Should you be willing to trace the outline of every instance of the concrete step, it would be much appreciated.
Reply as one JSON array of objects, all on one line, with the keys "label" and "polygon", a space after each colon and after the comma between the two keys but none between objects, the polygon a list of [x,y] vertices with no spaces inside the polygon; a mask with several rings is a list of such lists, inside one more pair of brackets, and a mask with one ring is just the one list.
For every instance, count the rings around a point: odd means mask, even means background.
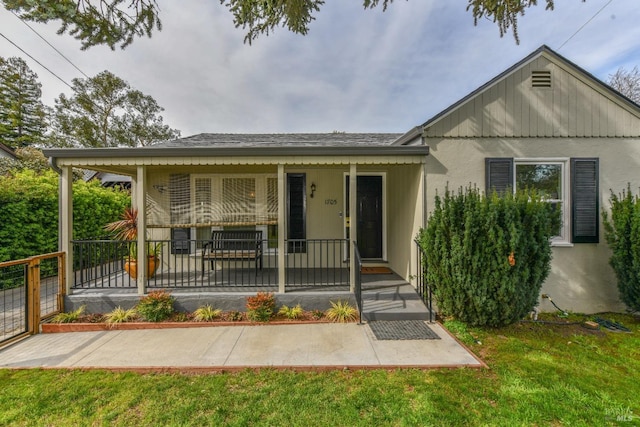
[{"label": "concrete step", "polygon": [[[389,284],[378,287],[368,287],[363,290],[363,319],[368,321],[383,320],[429,320],[429,311],[411,284],[404,282],[402,283]],[[435,315],[431,318],[435,319]]]}]

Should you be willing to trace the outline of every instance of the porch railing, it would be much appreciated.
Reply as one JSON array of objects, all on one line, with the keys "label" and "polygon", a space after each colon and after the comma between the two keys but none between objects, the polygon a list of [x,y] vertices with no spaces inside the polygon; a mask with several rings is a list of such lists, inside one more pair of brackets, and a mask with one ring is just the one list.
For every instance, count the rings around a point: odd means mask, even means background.
[{"label": "porch railing", "polygon": [[73,255],[73,288],[136,288],[136,282],[124,271],[125,260],[131,249],[135,247],[136,243],[117,240],[101,239],[72,241]]},{"label": "porch railing", "polygon": [[286,273],[286,286],[291,287],[349,285],[348,256],[348,239],[290,239],[285,241],[287,252],[285,263]]},{"label": "porch railing", "polygon": [[354,293],[359,315],[359,324],[363,323],[362,322],[363,303],[362,298],[362,263],[361,258],[357,244],[357,242],[354,242],[355,271],[355,280]]},{"label": "porch railing", "polygon": [[[153,271],[148,270],[146,288],[222,288],[229,287],[236,288],[249,287],[275,291],[279,285],[277,240],[262,240],[262,259],[257,267],[255,259],[240,256],[221,259],[206,260],[203,266],[202,247],[208,240],[148,240],[148,248],[155,248],[158,254]],[[285,240],[285,287],[289,289],[299,289],[332,286],[349,286],[348,241],[344,239]],[[110,240],[73,241],[74,259],[73,288],[125,288],[135,289],[137,285],[135,277],[131,277],[126,270],[126,259],[130,249],[135,247],[136,243]]]},{"label": "porch railing", "polygon": [[429,311],[429,321],[433,323],[433,294],[432,289],[428,282],[427,278],[428,266],[425,255],[418,241],[414,241],[417,248],[417,255],[416,266],[417,270],[416,279],[416,288],[417,292],[424,302]]}]

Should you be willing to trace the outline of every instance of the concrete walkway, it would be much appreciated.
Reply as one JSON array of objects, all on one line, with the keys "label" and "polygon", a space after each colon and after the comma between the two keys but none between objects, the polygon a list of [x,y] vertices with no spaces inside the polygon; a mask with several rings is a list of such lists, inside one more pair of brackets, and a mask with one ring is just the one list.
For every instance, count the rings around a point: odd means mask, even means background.
[{"label": "concrete walkway", "polygon": [[437,340],[377,340],[368,325],[346,324],[295,324],[291,325],[223,326],[175,329],[156,329],[121,331],[79,332],[34,335],[0,351],[0,367],[97,368],[155,370],[187,369],[215,371],[262,367],[297,369],[360,369],[409,367],[424,368],[469,366],[478,367],[486,366],[456,341],[438,324],[427,325],[441,338]]}]

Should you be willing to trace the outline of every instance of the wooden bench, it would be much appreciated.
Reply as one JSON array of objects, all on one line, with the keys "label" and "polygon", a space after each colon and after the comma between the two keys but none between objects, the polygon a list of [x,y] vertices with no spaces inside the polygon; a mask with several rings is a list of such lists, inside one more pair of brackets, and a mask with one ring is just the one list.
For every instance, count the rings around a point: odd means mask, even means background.
[{"label": "wooden bench", "polygon": [[254,260],[256,276],[258,272],[258,267],[261,271],[263,267],[263,258],[262,231],[250,230],[212,230],[211,240],[203,245],[202,254],[202,273],[205,274],[205,267],[207,259],[210,263],[210,267],[213,271],[215,268],[214,262],[228,260]]}]

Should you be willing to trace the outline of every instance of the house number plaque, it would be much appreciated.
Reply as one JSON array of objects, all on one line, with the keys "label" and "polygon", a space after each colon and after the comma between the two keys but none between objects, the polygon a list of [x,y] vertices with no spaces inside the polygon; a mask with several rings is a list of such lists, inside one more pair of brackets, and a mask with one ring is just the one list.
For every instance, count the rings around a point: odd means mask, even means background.
[{"label": "house number plaque", "polygon": [[325,205],[335,205],[337,204],[337,200],[335,199],[325,199]]}]

